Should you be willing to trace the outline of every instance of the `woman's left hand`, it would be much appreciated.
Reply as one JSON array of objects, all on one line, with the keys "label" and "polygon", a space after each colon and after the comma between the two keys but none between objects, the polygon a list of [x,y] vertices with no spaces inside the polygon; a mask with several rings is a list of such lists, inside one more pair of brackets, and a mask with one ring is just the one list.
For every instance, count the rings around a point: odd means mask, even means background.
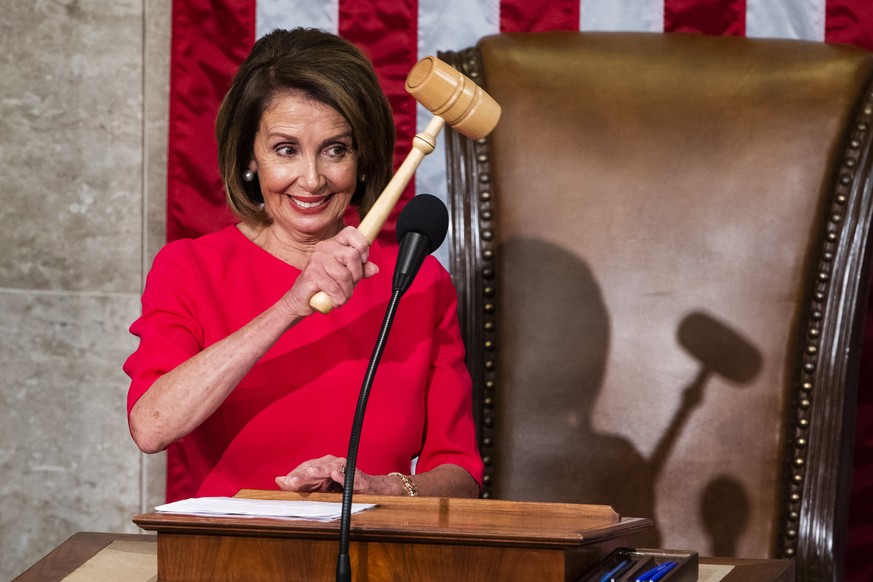
[{"label": "woman's left hand", "polygon": [[[276,482],[280,489],[288,491],[305,492],[338,492],[342,490],[345,478],[345,472],[346,459],[328,455],[323,457],[307,461],[301,464],[286,475],[277,477]],[[396,480],[388,476],[373,476],[356,469],[354,481],[354,493],[386,495],[398,495]]]}]

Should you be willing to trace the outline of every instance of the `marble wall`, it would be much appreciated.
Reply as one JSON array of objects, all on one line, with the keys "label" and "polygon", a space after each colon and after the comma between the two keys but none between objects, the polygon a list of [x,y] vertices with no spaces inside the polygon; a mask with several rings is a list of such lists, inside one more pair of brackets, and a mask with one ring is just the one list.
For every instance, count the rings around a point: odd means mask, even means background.
[{"label": "marble wall", "polygon": [[10,580],[76,531],[137,531],[130,517],[163,500],[163,458],[141,456],[129,436],[125,418],[126,377],[120,367],[136,343],[126,329],[139,312],[139,297],[148,265],[164,239],[165,164],[170,24],[170,0],[37,0],[0,3],[0,302],[0,579]]}]

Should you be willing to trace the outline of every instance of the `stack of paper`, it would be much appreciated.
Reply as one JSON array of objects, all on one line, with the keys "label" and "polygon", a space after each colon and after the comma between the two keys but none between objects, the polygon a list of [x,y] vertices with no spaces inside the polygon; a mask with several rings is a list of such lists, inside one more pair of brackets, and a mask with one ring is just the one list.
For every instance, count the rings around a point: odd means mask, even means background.
[{"label": "stack of paper", "polygon": [[[274,500],[263,500],[229,497],[204,497],[202,498],[192,498],[158,506],[154,509],[159,512],[211,516],[217,515],[247,517],[265,517],[323,521],[331,521],[341,518],[341,503],[308,501]],[[375,507],[375,504],[359,504],[353,503],[350,510],[354,514]]]}]

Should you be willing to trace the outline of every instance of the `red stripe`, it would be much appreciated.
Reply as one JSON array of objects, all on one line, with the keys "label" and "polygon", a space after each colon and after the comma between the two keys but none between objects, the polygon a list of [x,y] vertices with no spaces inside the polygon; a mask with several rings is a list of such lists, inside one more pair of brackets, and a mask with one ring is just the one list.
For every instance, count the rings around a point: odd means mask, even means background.
[{"label": "red stripe", "polygon": [[664,0],[664,32],[674,32],[695,33],[715,35],[745,36],[746,0],[709,0],[705,2],[698,0]]},{"label": "red stripe", "polygon": [[869,0],[828,0],[826,5],[825,42],[852,44],[873,51],[873,2]]},{"label": "red stripe", "polygon": [[218,106],[236,70],[251,48],[255,34],[255,0],[239,0],[217,2],[206,0],[188,0],[173,3],[168,133],[169,140],[167,198],[167,240],[198,236],[215,230],[234,221],[226,208],[222,185],[217,170],[217,148],[214,135],[214,122]]},{"label": "red stripe", "polygon": [[546,2],[540,2],[529,0],[500,0],[500,29],[502,33],[517,32],[533,32],[555,30],[578,30],[580,17],[579,0],[553,0]]},{"label": "red stripe", "polygon": [[[410,149],[412,140],[416,132],[416,102],[405,90],[405,80],[409,71],[418,60],[417,47],[418,8],[417,0],[408,0],[401,2],[361,2],[357,0],[339,0],[339,34],[357,45],[369,55],[393,110],[396,125],[395,168],[404,159]],[[414,193],[414,179],[409,185],[380,233],[380,238],[392,242],[396,241],[394,227],[397,215],[404,204]],[[347,218],[351,224],[356,224],[349,214]]]}]

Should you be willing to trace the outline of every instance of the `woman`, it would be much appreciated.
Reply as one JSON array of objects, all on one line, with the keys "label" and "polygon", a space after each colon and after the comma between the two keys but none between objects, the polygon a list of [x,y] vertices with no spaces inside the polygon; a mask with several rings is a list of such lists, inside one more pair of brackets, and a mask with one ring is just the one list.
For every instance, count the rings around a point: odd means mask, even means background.
[{"label": "woman", "polygon": [[[124,366],[131,379],[127,408],[131,433],[140,449],[150,454],[168,448],[168,500],[197,496],[232,495],[242,488],[331,491],[340,489],[355,403],[390,295],[397,245],[373,244],[342,220],[350,203],[363,216],[390,178],[394,128],[390,108],[368,60],[351,43],[318,30],[277,30],[259,40],[240,69],[217,115],[218,161],[230,206],[241,222],[211,235],[169,244],[156,257],[143,294],[143,314],[130,328],[141,344]],[[354,492],[393,495],[477,496],[481,482],[482,462],[476,447],[471,410],[470,389],[456,317],[456,296],[447,272],[429,257],[400,305],[368,402],[358,457]],[[314,313],[308,301],[318,290],[327,293],[336,309],[327,315]]]}]

